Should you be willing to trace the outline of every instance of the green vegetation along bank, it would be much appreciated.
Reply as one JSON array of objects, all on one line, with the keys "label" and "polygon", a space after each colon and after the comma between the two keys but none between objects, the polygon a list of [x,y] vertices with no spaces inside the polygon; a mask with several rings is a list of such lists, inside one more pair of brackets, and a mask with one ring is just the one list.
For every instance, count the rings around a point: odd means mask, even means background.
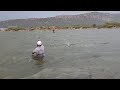
[{"label": "green vegetation along bank", "polygon": [[106,23],[102,25],[97,25],[95,24],[86,26],[84,25],[80,25],[66,26],[65,27],[59,26],[47,26],[33,27],[29,27],[25,28],[27,27],[23,27],[15,26],[9,27],[3,31],[15,31],[26,30],[30,31],[37,30],[55,30],[68,29],[82,29],[95,28],[99,29],[104,28],[120,28],[120,23],[116,22],[108,22],[110,23]]}]

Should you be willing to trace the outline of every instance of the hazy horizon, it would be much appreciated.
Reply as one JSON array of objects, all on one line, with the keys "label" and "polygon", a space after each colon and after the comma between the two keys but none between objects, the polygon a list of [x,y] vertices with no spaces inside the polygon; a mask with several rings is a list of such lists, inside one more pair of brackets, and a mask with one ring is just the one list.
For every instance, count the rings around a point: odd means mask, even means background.
[{"label": "hazy horizon", "polygon": [[114,13],[115,14],[120,13],[120,11],[0,11],[0,21],[8,20],[13,19],[20,19],[35,18],[42,18],[53,17],[59,15],[74,15],[87,13],[94,12],[110,13]]}]

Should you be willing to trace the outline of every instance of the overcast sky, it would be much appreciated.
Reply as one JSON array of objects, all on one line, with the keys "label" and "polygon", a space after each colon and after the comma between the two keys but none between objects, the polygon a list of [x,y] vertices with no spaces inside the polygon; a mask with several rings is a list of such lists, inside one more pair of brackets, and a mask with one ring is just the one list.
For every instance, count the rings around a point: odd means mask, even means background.
[{"label": "overcast sky", "polygon": [[59,15],[74,15],[86,13],[91,12],[100,12],[107,13],[105,12],[110,13],[120,13],[120,11],[0,11],[0,21],[11,19],[15,19],[30,18],[40,18],[53,17]]}]

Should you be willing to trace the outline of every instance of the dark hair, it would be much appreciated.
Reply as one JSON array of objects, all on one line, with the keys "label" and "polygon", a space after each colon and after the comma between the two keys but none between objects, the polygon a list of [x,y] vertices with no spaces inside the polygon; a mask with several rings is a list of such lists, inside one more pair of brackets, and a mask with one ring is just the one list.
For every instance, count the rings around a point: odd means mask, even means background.
[{"label": "dark hair", "polygon": [[43,46],[41,45],[37,45],[37,47]]}]

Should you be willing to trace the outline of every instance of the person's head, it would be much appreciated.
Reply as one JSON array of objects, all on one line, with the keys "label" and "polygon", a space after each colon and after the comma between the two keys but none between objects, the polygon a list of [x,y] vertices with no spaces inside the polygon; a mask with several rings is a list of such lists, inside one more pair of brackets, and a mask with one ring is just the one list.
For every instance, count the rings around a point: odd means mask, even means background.
[{"label": "person's head", "polygon": [[37,44],[37,48],[38,47],[42,46],[42,42],[38,40]]}]

